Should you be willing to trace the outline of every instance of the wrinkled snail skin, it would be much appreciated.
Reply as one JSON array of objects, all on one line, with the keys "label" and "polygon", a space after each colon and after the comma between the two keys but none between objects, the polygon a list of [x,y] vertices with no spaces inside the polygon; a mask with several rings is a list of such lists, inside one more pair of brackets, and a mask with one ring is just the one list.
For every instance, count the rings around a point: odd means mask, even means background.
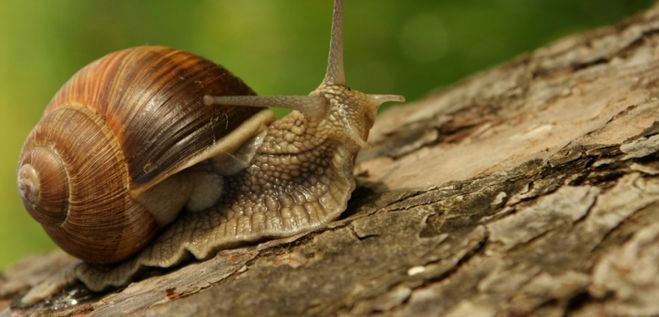
[{"label": "wrinkled snail skin", "polygon": [[[133,255],[145,246],[163,226],[173,219],[190,198],[194,177],[179,176],[170,178],[185,165],[201,159],[198,155],[212,149],[217,141],[226,137],[251,118],[264,118],[268,116],[256,115],[263,109],[225,106],[205,106],[202,101],[203,94],[253,94],[252,90],[226,70],[196,55],[168,48],[147,46],[133,48],[109,54],[79,71],[58,92],[47,107],[42,118],[27,138],[19,160],[18,175],[19,192],[28,212],[41,223],[47,233],[63,250],[89,263],[113,263]],[[262,120],[266,125],[271,118]]]},{"label": "wrinkled snail skin", "polygon": [[[394,95],[372,95],[353,90],[346,85],[343,67],[343,0],[335,0],[327,71],[321,84],[307,96],[256,96],[238,80],[223,70],[215,77],[228,85],[211,89],[209,84],[197,85],[193,79],[186,88],[157,86],[157,90],[174,89],[174,94],[149,99],[150,93],[129,97],[146,106],[138,110],[129,110],[128,120],[147,115],[159,103],[181,98],[180,94],[191,94],[193,100],[172,102],[175,108],[202,109],[211,113],[201,121],[167,111],[156,119],[163,123],[154,127],[145,121],[126,125],[123,119],[86,119],[91,126],[107,123],[96,134],[103,136],[109,134],[118,141],[104,146],[85,138],[70,149],[46,145],[43,140],[52,130],[37,128],[28,139],[19,169],[19,188],[27,209],[44,223],[59,224],[49,234],[56,240],[66,221],[73,219],[80,224],[71,214],[73,207],[81,204],[83,195],[65,184],[88,181],[66,167],[70,151],[82,147],[88,152],[119,153],[103,162],[85,156],[73,159],[83,163],[83,173],[99,168],[109,175],[102,189],[87,190],[96,203],[88,213],[129,211],[137,216],[120,215],[130,224],[134,216],[154,228],[156,233],[136,233],[154,239],[137,253],[111,265],[97,265],[101,261],[86,260],[69,267],[34,287],[21,300],[22,305],[29,305],[49,297],[62,288],[79,281],[92,291],[100,291],[128,284],[135,274],[145,267],[167,268],[193,257],[200,260],[210,258],[219,250],[269,238],[288,236],[318,228],[337,218],[345,209],[356,183],[352,172],[357,152],[365,146],[379,106],[388,101],[403,102],[405,97]],[[62,122],[55,115],[65,104],[77,109],[81,103],[68,101],[59,106],[49,106],[43,121]],[[272,122],[272,115],[262,109],[274,105],[294,110],[282,119]],[[173,64],[153,62],[154,81],[159,82],[163,76],[179,78],[162,68]],[[93,111],[107,116],[123,110],[117,106],[105,106]],[[65,140],[79,133],[68,127],[58,127]],[[94,95],[98,91],[81,78],[84,93]],[[134,88],[112,86],[104,96]],[[140,75],[126,73],[122,80],[133,82]],[[182,78],[193,77],[197,72],[184,68]],[[163,214],[144,212],[138,209],[161,210],[171,208]],[[48,207],[35,208],[38,201],[49,201]],[[115,219],[104,221],[103,226],[115,225]],[[122,66],[115,64],[116,73],[121,73]],[[130,244],[139,244],[140,239],[128,240]],[[118,206],[108,204],[114,198]],[[120,106],[126,102],[107,103]],[[133,140],[143,135],[141,143]],[[37,154],[46,158],[36,161]],[[52,103],[64,98],[58,95]],[[116,181],[117,189],[109,189]]]}]

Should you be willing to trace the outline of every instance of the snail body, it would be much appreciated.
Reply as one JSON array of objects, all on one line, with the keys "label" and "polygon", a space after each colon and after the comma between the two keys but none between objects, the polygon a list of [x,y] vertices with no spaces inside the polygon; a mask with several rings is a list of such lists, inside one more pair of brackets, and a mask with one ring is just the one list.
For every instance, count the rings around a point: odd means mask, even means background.
[{"label": "snail body", "polygon": [[[335,0],[328,66],[322,83],[307,96],[254,96],[249,88],[222,68],[203,83],[192,79],[198,72],[185,69],[173,74],[162,67],[168,63],[154,63],[153,74],[158,83],[162,76],[183,77],[188,84],[178,89],[163,99],[188,100],[184,102],[171,102],[174,109],[183,108],[185,113],[203,109],[209,113],[184,121],[166,106],[163,117],[157,117],[166,124],[152,128],[151,123],[141,123],[134,126],[141,133],[151,132],[140,145],[118,142],[107,152],[141,148],[145,156],[123,155],[123,159],[136,159],[136,163],[112,167],[124,181],[121,201],[134,199],[139,207],[165,213],[154,217],[154,232],[146,235],[153,240],[112,261],[98,260],[96,255],[88,259],[78,255],[84,261],[36,286],[22,298],[22,303],[31,304],[48,297],[61,288],[79,280],[94,292],[124,285],[143,267],[169,267],[182,262],[190,255],[197,259],[206,259],[221,249],[269,238],[287,236],[317,228],[336,218],[344,211],[355,184],[352,172],[357,151],[364,147],[378,107],[386,101],[405,101],[401,95],[369,95],[346,87],[343,66],[343,0]],[[36,197],[49,198],[44,189],[45,173],[38,171],[30,159],[37,154],[22,156],[19,171],[19,186],[27,209],[34,208]],[[119,120],[105,119],[110,124],[108,130],[118,131],[113,138],[121,140],[135,132],[126,130]],[[264,108],[273,106],[285,107],[294,110],[282,119],[272,122],[272,115]],[[43,208],[46,220],[57,223],[63,218],[49,208]],[[58,111],[57,100],[66,98],[58,95],[45,112],[44,120]],[[159,103],[146,102],[144,108],[129,111],[133,117],[138,117]],[[80,84],[85,94],[97,92],[89,87],[89,79],[82,76]],[[122,209],[92,207],[87,210],[92,213],[105,209],[113,213]],[[57,183],[59,190],[74,198],[65,184]],[[58,201],[59,205],[76,205],[83,200]],[[68,170],[54,169],[53,173],[70,178]],[[175,50],[160,48],[167,56],[179,54]],[[185,57],[182,64],[195,65],[194,59]],[[75,79],[69,82],[62,91],[69,92],[68,85],[78,84]],[[133,99],[144,100],[148,94],[137,94]],[[212,86],[213,80],[224,82],[220,87]],[[120,89],[111,84],[113,90],[124,92],[133,88]],[[46,230],[58,242],[57,234]],[[190,99],[184,99],[180,94],[190,94]],[[100,107],[112,113],[117,109]],[[169,131],[168,140],[160,141]],[[73,231],[71,239],[76,239],[78,234]],[[101,93],[99,98],[106,98],[108,93]],[[28,138],[26,147],[35,141]],[[32,132],[38,136],[43,132]]]}]

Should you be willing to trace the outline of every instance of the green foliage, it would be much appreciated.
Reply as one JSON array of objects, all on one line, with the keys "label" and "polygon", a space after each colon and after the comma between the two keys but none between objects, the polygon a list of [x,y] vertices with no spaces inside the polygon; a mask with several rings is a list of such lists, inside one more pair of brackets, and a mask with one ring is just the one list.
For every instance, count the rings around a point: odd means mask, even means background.
[{"label": "green foliage", "polygon": [[[0,269],[27,254],[53,247],[43,232],[24,212],[15,190],[15,168],[22,141],[40,116],[42,109],[57,90],[77,69],[108,52],[136,45],[157,44],[187,49],[222,64],[237,74],[261,94],[303,94],[313,89],[321,80],[325,65],[331,6],[331,1],[285,0],[250,0],[246,1],[208,0],[88,1],[84,0],[44,1],[7,0],[0,11],[0,132],[3,136],[3,153],[0,157],[0,238],[3,243],[0,253]],[[501,62],[569,33],[614,22],[649,5],[651,0],[467,0],[461,1],[439,0],[348,0],[346,6],[346,71],[349,84],[366,92],[404,94],[411,100],[418,99],[431,90],[452,83],[469,74]]]}]

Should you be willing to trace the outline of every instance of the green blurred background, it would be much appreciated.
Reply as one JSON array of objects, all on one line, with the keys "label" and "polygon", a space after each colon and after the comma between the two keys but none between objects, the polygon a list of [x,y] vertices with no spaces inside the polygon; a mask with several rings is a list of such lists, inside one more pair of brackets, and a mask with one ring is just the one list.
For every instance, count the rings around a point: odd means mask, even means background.
[{"label": "green blurred background", "polygon": [[[0,12],[0,128],[3,152],[0,161],[0,270],[25,255],[55,247],[23,210],[15,188],[15,165],[23,140],[40,116],[43,108],[61,85],[80,67],[109,52],[136,45],[157,44],[186,49],[222,64],[237,74],[260,94],[301,94],[312,90],[321,80],[325,65],[331,7],[330,0],[202,0],[96,1],[82,0],[46,1],[4,0]],[[383,0],[348,0],[346,6],[346,71],[349,84],[363,91],[402,94],[415,101],[434,88],[452,83],[469,74],[509,59],[566,34],[614,22],[649,6],[650,0]]]}]

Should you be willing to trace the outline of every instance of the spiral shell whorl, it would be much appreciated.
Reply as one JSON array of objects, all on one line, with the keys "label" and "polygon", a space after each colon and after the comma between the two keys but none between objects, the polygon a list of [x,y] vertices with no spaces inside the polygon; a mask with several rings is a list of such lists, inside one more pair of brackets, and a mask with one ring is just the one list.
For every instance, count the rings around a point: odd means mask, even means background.
[{"label": "spiral shell whorl", "polygon": [[46,231],[57,244],[70,254],[92,263],[110,263],[129,256],[141,248],[157,231],[159,226],[152,215],[144,208],[129,197],[128,171],[118,144],[99,115],[86,108],[67,105],[45,115],[27,139],[19,164],[19,190],[25,206],[33,217],[40,222]]},{"label": "spiral shell whorl", "polygon": [[21,163],[18,173],[18,185],[20,194],[25,207],[31,215],[41,223],[53,226],[61,224],[66,218],[68,207],[69,193],[67,172],[58,155],[51,150],[43,147],[37,147],[25,154],[25,160]]}]

